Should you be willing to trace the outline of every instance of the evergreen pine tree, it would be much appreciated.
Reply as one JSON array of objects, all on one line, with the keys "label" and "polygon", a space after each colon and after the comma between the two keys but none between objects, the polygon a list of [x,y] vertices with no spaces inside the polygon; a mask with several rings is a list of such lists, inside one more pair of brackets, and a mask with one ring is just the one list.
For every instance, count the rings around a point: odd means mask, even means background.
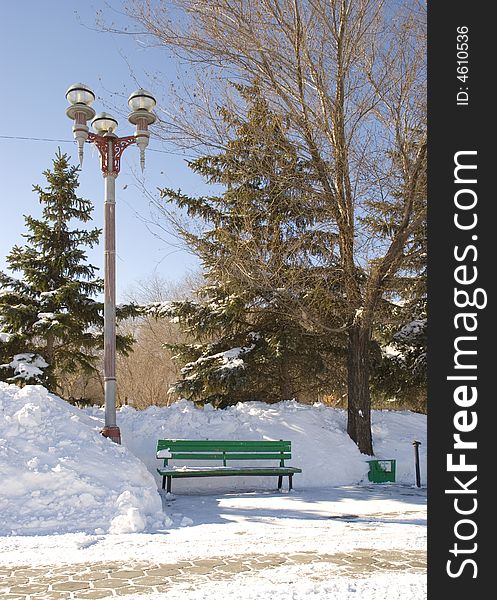
[{"label": "evergreen pine tree", "polygon": [[[0,359],[2,363],[0,379],[25,383],[42,383],[52,391],[58,391],[58,379],[61,375],[79,370],[89,372],[94,371],[99,350],[102,346],[102,304],[93,298],[103,290],[103,281],[95,276],[97,268],[87,262],[86,249],[98,244],[101,229],[71,228],[71,222],[89,223],[93,208],[91,202],[78,196],[78,167],[70,165],[68,157],[59,150],[53,162],[53,169],[43,172],[48,184],[45,190],[39,184],[32,187],[43,207],[41,220],[25,215],[27,233],[23,235],[27,244],[14,246],[7,258],[8,269],[14,274],[23,274],[18,278],[0,272]],[[129,348],[130,339],[120,339],[120,346]]]},{"label": "evergreen pine tree", "polygon": [[298,158],[295,148],[288,139],[282,119],[271,111],[256,87],[236,87],[248,105],[247,116],[244,120],[227,110],[221,111],[225,123],[234,135],[223,152],[190,162],[191,169],[212,184],[222,185],[225,191],[216,196],[193,198],[170,189],[161,190],[163,198],[186,210],[189,216],[199,219],[204,229],[199,235],[180,227],[180,233],[203,263],[206,284],[199,292],[199,301],[172,302],[166,305],[165,312],[185,325],[196,343],[174,346],[177,357],[183,364],[182,377],[173,388],[174,394],[202,403],[210,402],[220,407],[246,400],[275,401],[292,398],[315,399],[318,392],[333,392],[333,386],[343,382],[343,345],[335,336],[305,327],[296,316],[298,303],[306,302],[306,295],[319,295],[326,286],[330,271],[329,260],[336,237],[319,222],[319,203],[313,196],[312,185],[305,162]]},{"label": "evergreen pine tree", "polygon": [[[416,410],[426,411],[427,365],[426,361],[427,345],[427,231],[426,212],[427,194],[426,159],[418,187],[417,203],[421,206],[420,213],[424,215],[405,247],[403,259],[403,267],[390,282],[390,302],[385,302],[387,317],[378,327],[375,336],[383,347],[382,356],[372,361],[372,385],[375,396],[385,397],[397,400]],[[381,218],[376,219],[375,228],[384,227],[382,232],[385,236],[402,217],[396,200],[401,192],[392,192],[392,201],[378,203],[375,207]],[[399,155],[394,155],[394,164],[400,164],[402,159]]]}]

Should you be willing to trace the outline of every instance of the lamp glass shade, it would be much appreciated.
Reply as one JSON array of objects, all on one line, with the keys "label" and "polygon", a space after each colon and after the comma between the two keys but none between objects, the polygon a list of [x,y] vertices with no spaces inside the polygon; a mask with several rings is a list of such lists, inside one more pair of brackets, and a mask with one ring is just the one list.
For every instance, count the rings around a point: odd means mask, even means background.
[{"label": "lamp glass shade", "polygon": [[132,111],[144,110],[148,112],[152,111],[156,104],[156,100],[151,93],[141,88],[130,95],[128,99],[128,105]]},{"label": "lamp glass shade", "polygon": [[66,98],[72,105],[77,103],[82,104],[89,106],[93,103],[95,99],[95,95],[89,87],[82,83],[77,83],[70,86],[66,93]]},{"label": "lamp glass shade", "polygon": [[118,125],[117,120],[107,113],[102,112],[97,114],[91,123],[93,128],[98,134],[113,133],[116,129]]}]

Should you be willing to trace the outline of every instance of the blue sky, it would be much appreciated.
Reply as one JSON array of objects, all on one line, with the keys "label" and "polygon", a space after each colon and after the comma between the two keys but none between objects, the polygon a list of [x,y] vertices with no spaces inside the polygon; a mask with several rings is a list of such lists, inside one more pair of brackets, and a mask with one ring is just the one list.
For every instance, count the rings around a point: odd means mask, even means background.
[{"label": "blue sky", "polygon": [[[126,97],[139,86],[149,87],[146,72],[163,72],[164,88],[176,74],[176,65],[164,50],[145,48],[132,37],[105,33],[95,30],[95,14],[101,9],[109,22],[114,18],[112,7],[121,7],[122,1],[17,0],[1,4],[2,25],[1,43],[3,92],[0,96],[2,118],[0,136],[43,138],[72,141],[72,124],[65,114],[66,105],[65,92],[70,84],[81,81],[91,86],[97,96],[94,109],[111,111],[112,103],[126,111]],[[138,149],[132,145],[124,153],[117,185],[117,273],[118,301],[134,282],[155,273],[168,280],[177,281],[186,273],[197,268],[196,258],[178,248],[176,239],[159,239],[152,234],[144,221],[150,220],[149,200],[139,189],[134,173],[139,173]],[[23,243],[24,214],[40,215],[40,206],[37,195],[32,192],[32,184],[46,185],[42,172],[49,168],[59,146],[77,162],[76,145],[72,142],[66,143],[18,140],[0,137],[0,270],[5,268],[5,258],[13,245]],[[162,186],[182,189],[190,194],[205,191],[204,183],[191,173],[180,156],[170,153],[171,149],[152,139],[149,147],[158,151],[147,151],[145,184],[151,192]],[[103,205],[103,181],[96,152],[92,145],[86,144],[83,170],[80,176],[80,195],[92,200],[95,206],[93,225],[102,227]],[[133,129],[124,116],[118,118],[120,124],[116,134],[123,136],[133,134]],[[101,246],[89,254],[91,262],[101,268],[103,251]]]}]

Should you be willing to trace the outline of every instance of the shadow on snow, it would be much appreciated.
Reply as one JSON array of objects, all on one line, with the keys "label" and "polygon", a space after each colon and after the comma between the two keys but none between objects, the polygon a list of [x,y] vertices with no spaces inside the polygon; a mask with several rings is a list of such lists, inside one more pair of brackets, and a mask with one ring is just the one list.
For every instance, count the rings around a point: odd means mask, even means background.
[{"label": "shadow on snow", "polygon": [[[288,526],[283,520],[331,521],[373,525],[396,524],[426,526],[426,517],[423,511],[426,505],[426,489],[393,484],[347,486],[332,488],[315,488],[304,491],[295,490],[280,493],[272,491],[234,492],[205,492],[184,492],[168,497],[161,493],[164,513],[173,518],[168,530],[182,528],[181,520],[173,517],[186,517],[194,521],[187,525],[232,524],[238,521],[260,523],[283,528]],[[361,513],[361,503],[373,501],[378,503],[377,511]],[[397,508],[390,506],[381,507],[382,502],[393,501],[410,505],[404,511],[401,506]],[[167,533],[166,529],[157,533]]]}]

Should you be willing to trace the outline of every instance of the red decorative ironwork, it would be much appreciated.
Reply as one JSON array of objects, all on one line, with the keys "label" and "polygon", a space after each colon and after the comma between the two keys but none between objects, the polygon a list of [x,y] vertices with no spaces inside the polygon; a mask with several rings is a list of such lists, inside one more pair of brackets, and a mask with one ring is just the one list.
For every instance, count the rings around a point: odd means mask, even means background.
[{"label": "red decorative ironwork", "polygon": [[113,160],[112,171],[116,176],[119,174],[120,166],[120,159],[123,152],[128,146],[136,142],[135,136],[128,136],[121,138],[115,138],[113,141]]},{"label": "red decorative ironwork", "polygon": [[[123,151],[130,145],[136,143],[136,139],[135,136],[120,137],[102,136],[89,132],[87,141],[96,145],[101,157],[101,169],[104,176],[111,175],[118,176],[120,169],[120,161]],[[111,146],[112,152],[112,164],[109,164],[109,146]]]}]

